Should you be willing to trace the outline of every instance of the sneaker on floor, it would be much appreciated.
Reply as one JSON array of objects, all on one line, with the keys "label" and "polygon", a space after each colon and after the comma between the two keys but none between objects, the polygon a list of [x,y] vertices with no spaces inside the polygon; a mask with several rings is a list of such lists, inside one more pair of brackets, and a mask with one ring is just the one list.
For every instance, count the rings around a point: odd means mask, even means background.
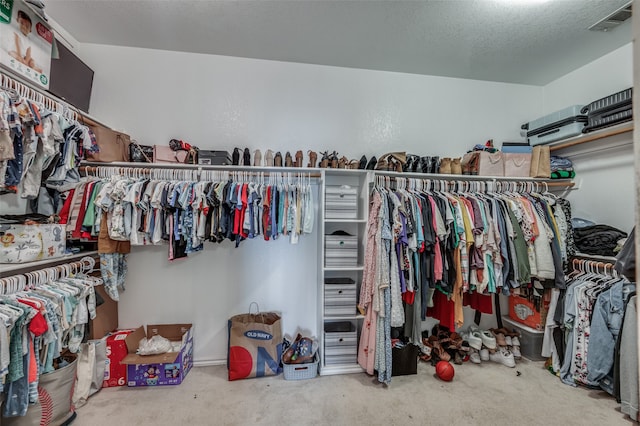
[{"label": "sneaker on floor", "polygon": [[511,346],[513,345],[511,336],[505,335],[504,337],[506,344],[506,346]]},{"label": "sneaker on floor", "polygon": [[515,336],[511,338],[512,344],[512,346],[520,346],[519,338],[516,336]]},{"label": "sneaker on floor", "polygon": [[489,361],[490,359],[490,355],[488,349],[484,348],[482,348],[479,353],[481,361]]},{"label": "sneaker on floor", "polygon": [[480,354],[474,349],[470,352],[469,359],[472,363],[477,364],[481,364],[481,361]]},{"label": "sneaker on floor", "polygon": [[500,363],[508,367],[513,368],[516,366],[514,355],[506,348],[502,347],[494,353],[489,355],[491,361],[495,362]]},{"label": "sneaker on floor", "polygon": [[482,339],[481,335],[479,331],[469,330],[469,332],[463,336],[463,339],[467,341],[468,342],[470,347],[479,350],[482,348]]},{"label": "sneaker on floor", "polygon": [[519,346],[511,346],[511,351],[515,359],[521,359],[521,355],[520,348]]},{"label": "sneaker on floor", "polygon": [[485,330],[480,332],[483,345],[490,349],[495,349],[497,346],[496,339],[490,331]]}]

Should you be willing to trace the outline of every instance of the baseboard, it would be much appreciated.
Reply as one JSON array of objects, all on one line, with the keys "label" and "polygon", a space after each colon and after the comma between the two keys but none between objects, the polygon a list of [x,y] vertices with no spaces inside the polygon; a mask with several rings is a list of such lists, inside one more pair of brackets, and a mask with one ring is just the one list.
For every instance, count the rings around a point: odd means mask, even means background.
[{"label": "baseboard", "polygon": [[193,364],[194,367],[204,367],[211,366],[226,365],[226,360],[224,359],[222,360],[195,360]]}]

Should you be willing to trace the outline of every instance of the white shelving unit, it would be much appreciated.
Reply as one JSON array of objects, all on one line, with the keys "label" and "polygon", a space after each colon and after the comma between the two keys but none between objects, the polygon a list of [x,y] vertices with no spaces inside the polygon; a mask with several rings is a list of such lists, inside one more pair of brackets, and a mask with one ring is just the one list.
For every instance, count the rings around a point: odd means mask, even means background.
[{"label": "white shelving unit", "polygon": [[[364,256],[366,229],[368,211],[369,172],[362,170],[325,169],[323,173],[323,185],[321,201],[321,219],[320,242],[321,248],[319,288],[319,318],[321,341],[320,347],[321,355],[320,375],[355,373],[363,371],[357,363],[357,349],[364,316],[359,313],[356,307],[364,268]],[[336,231],[343,231],[357,238],[357,261],[351,266],[327,266],[325,237]],[[326,215],[327,201],[327,188],[333,188],[346,185],[355,191],[354,206],[354,217],[341,219],[331,217]],[[352,280],[354,284],[328,284],[327,280],[336,279],[344,281]]]}]

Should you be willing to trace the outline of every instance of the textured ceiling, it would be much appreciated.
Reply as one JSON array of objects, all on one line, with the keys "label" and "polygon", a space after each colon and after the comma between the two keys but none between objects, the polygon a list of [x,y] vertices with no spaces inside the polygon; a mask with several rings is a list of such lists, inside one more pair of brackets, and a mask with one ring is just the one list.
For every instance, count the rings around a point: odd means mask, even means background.
[{"label": "textured ceiling", "polygon": [[625,4],[628,0],[478,0],[384,1],[276,0],[198,1],[49,0],[45,11],[81,42],[203,53],[294,62],[528,84],[543,85],[631,41],[631,19],[609,33],[588,31],[589,26]]}]

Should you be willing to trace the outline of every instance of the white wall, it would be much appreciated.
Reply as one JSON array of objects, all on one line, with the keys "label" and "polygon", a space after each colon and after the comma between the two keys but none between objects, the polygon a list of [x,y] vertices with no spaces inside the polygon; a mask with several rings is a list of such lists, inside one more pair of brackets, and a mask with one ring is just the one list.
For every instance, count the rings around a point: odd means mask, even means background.
[{"label": "white wall", "polygon": [[[574,162],[578,189],[570,192],[567,197],[571,202],[574,216],[614,226],[627,232],[631,230],[634,223],[634,213],[637,205],[633,190],[634,174],[633,139],[632,133],[628,133],[623,136],[615,138],[616,148],[601,150],[604,146],[610,147],[615,140],[602,140],[568,150],[556,154],[569,156]],[[585,105],[598,99],[633,86],[633,49],[630,43],[558,79],[544,87],[543,93],[545,113],[549,113],[570,105],[578,104]],[[628,142],[620,147],[616,142]]]},{"label": "white wall", "polygon": [[[182,138],[202,148],[232,150],[234,146],[286,151],[335,149],[351,158],[400,150],[427,155],[460,156],[474,144],[492,138],[498,141],[519,139],[519,125],[541,113],[542,88],[529,86],[373,71],[99,45],[81,45],[81,56],[95,71],[91,114],[110,125],[125,130],[144,144],[167,144],[170,138]],[[317,241],[314,236],[293,247],[282,241],[273,244],[256,241],[247,241],[237,250],[228,241],[220,246],[208,243],[204,252],[173,263],[166,261],[166,248],[136,247],[130,257],[128,287],[120,302],[120,325],[124,327],[160,322],[194,322],[196,327],[195,360],[202,363],[226,358],[226,321],[230,315],[247,311],[250,301],[258,301],[262,309],[283,311],[284,332],[292,334],[299,325],[317,336],[316,284],[317,280]]]}]

